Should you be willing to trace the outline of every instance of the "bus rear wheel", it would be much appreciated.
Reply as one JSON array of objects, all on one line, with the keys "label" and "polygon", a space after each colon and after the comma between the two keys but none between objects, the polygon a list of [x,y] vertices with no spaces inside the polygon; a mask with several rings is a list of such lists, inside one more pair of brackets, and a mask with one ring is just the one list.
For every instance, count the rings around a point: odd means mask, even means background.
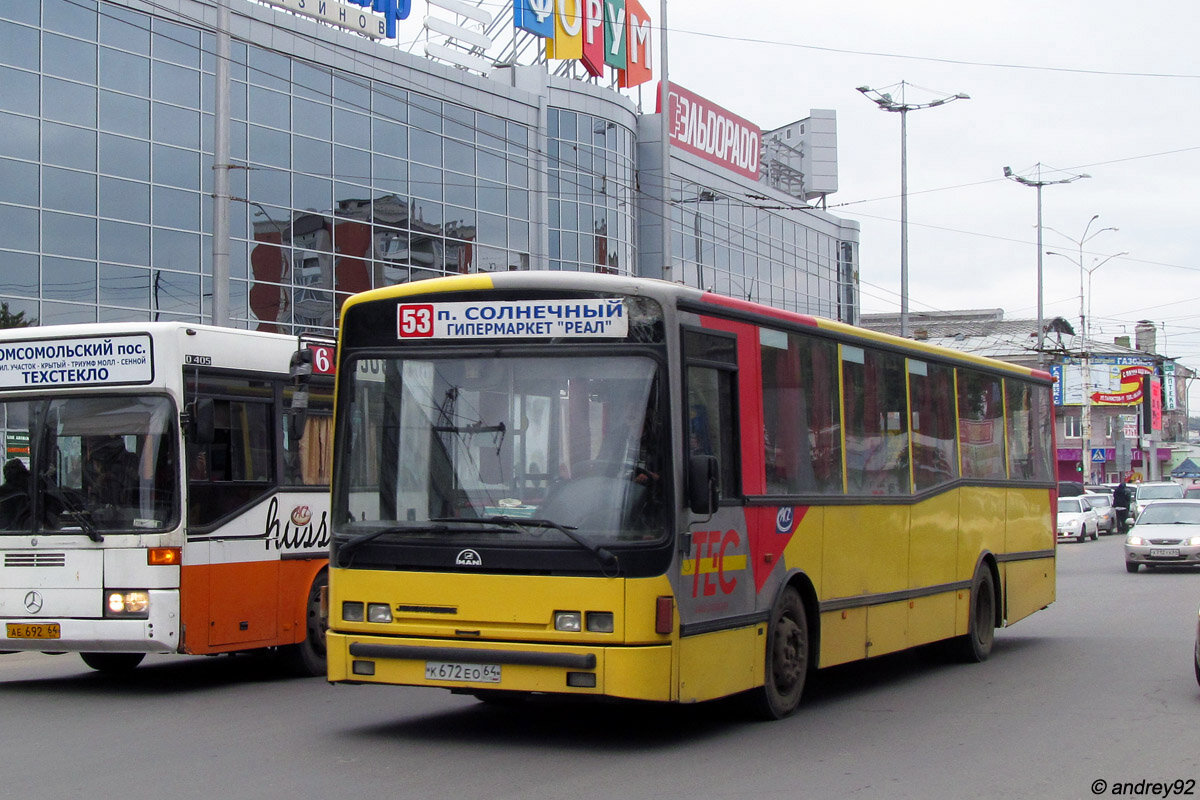
[{"label": "bus rear wheel", "polygon": [[144,653],[114,653],[102,652],[98,653],[84,652],[79,654],[85,664],[96,671],[107,674],[119,674],[131,671],[139,665],[144,657]]},{"label": "bus rear wheel", "polygon": [[322,597],[328,584],[328,573],[322,570],[314,580],[309,593],[306,605],[305,638],[298,643],[281,648],[282,654],[290,672],[304,677],[326,676],[326,642],[327,614],[323,612]]},{"label": "bus rear wheel", "polygon": [[809,669],[809,647],[808,622],[803,601],[795,587],[787,587],[781,594],[772,611],[766,643],[764,685],[752,693],[753,709],[763,719],[780,719],[794,712],[799,704]]},{"label": "bus rear wheel", "polygon": [[956,654],[960,660],[969,663],[985,661],[989,656],[994,643],[995,633],[996,605],[995,584],[991,571],[986,564],[980,564],[972,581],[970,600],[968,633],[954,640]]}]

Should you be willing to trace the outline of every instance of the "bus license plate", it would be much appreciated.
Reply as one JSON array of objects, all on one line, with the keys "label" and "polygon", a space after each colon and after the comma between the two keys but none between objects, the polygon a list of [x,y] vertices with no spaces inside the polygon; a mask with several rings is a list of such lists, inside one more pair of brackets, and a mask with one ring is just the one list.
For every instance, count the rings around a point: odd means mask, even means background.
[{"label": "bus license plate", "polygon": [[1149,553],[1150,557],[1172,558],[1176,558],[1180,556],[1180,549],[1171,548],[1169,549],[1151,549]]},{"label": "bus license plate", "polygon": [[35,624],[21,623],[6,623],[6,636],[10,639],[59,639],[61,635],[60,623],[39,623]]},{"label": "bus license plate", "polygon": [[456,681],[478,683],[499,683],[501,679],[501,667],[497,664],[475,664],[467,663],[426,661],[425,677],[429,680]]}]

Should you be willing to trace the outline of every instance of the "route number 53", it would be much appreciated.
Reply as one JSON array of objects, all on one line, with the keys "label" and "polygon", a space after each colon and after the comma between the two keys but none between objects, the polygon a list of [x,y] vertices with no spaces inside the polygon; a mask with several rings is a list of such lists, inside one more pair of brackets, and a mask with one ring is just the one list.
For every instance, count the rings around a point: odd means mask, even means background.
[{"label": "route number 53", "polygon": [[434,332],[434,310],[431,304],[398,305],[398,338],[413,338],[432,337]]}]

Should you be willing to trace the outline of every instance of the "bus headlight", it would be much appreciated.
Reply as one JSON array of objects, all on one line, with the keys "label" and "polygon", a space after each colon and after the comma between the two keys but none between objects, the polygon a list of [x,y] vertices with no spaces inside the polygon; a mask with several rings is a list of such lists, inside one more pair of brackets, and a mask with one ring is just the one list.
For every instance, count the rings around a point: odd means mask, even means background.
[{"label": "bus headlight", "polygon": [[393,620],[390,605],[382,603],[369,603],[367,606],[367,621],[374,623],[391,623]]},{"label": "bus headlight", "polygon": [[342,620],[349,622],[363,622],[365,605],[361,602],[344,601],[342,605]]},{"label": "bus headlight", "polygon": [[586,616],[586,627],[589,632],[600,633],[614,633],[614,616],[612,612],[607,612],[589,611]]},{"label": "bus headlight", "polygon": [[109,618],[148,618],[149,602],[149,592],[144,590],[107,590],[105,596],[105,616]]},{"label": "bus headlight", "polygon": [[581,612],[575,611],[556,611],[554,615],[554,624],[555,630],[566,632],[580,632],[582,629],[582,616]]}]

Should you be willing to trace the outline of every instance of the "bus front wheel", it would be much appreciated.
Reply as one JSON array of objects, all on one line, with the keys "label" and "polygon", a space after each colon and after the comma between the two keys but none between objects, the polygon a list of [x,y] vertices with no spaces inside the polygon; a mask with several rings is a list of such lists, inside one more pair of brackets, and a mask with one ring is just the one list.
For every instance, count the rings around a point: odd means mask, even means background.
[{"label": "bus front wheel", "polygon": [[99,672],[109,674],[119,674],[131,671],[139,665],[144,657],[144,653],[114,653],[102,652],[96,653],[84,652],[79,654],[86,665]]},{"label": "bus front wheel", "polygon": [[809,647],[808,622],[802,598],[795,588],[787,587],[781,594],[772,611],[766,643],[764,685],[753,693],[754,709],[764,719],[780,719],[789,715],[798,707],[809,670]]}]

